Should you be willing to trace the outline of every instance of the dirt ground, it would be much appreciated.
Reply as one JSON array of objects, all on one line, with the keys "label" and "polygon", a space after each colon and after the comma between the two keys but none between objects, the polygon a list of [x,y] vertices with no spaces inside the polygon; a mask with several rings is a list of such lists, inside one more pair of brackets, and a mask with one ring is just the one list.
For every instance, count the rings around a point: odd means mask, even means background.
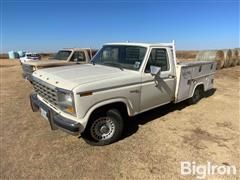
[{"label": "dirt ground", "polygon": [[[125,131],[122,139],[114,144],[102,147],[94,147],[86,144],[82,138],[69,135],[61,131],[51,131],[48,122],[43,119],[40,114],[31,112],[28,97],[32,89],[31,84],[21,78],[21,68],[18,62],[7,60],[1,60],[1,94],[0,105],[1,109],[0,130],[0,179],[7,179],[126,179],[195,179],[194,176],[181,176],[180,171],[180,162],[185,161],[194,162],[205,165],[209,160],[212,164],[219,165],[235,165],[239,170],[240,164],[240,123],[239,104],[240,66],[236,67],[228,68],[217,71],[215,78],[215,89],[207,93],[203,99],[195,105],[188,106],[184,103],[167,105],[142,114],[136,117],[129,119],[128,130]],[[208,179],[220,179],[224,176],[208,176]],[[226,176],[227,179],[237,179],[236,176]]]}]

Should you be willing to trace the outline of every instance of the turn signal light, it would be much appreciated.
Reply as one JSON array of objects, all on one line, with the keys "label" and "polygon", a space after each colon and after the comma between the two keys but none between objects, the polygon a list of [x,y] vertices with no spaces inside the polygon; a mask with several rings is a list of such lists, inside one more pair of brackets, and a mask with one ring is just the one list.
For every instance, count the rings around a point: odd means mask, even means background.
[{"label": "turn signal light", "polygon": [[80,93],[81,98],[83,96],[87,96],[92,95],[92,92],[82,92],[84,93]]},{"label": "turn signal light", "polygon": [[73,107],[69,107],[65,110],[70,113],[74,113],[74,108]]}]

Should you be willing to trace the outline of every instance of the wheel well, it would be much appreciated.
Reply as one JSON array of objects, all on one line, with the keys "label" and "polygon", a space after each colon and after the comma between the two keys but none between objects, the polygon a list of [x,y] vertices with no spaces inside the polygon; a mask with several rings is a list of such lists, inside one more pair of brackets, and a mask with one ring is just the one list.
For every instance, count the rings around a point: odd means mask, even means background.
[{"label": "wheel well", "polygon": [[200,84],[198,85],[197,86],[195,89],[199,88],[203,91],[201,92],[204,92],[204,85],[202,84]]},{"label": "wheel well", "polygon": [[196,89],[200,89],[202,91],[200,91],[202,95],[204,92],[204,84],[198,84],[195,88],[193,92],[192,91],[192,96],[193,96],[196,90]]},{"label": "wheel well", "polygon": [[106,111],[110,109],[115,109],[119,110],[123,117],[124,116],[128,116],[128,113],[127,108],[125,103],[121,102],[117,102],[109,104],[99,107],[92,112],[89,118],[90,119],[97,114],[101,112]]}]

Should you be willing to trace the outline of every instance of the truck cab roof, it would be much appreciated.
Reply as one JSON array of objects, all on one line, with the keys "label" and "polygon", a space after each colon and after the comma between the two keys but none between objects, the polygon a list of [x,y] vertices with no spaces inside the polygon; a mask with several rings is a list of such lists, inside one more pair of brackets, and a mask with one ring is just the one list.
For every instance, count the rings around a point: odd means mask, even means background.
[{"label": "truck cab roof", "polygon": [[143,43],[127,42],[121,42],[107,43],[103,45],[115,45],[130,46],[137,46],[150,47],[154,47],[158,46],[159,48],[159,46],[166,47],[173,47],[174,45],[174,41],[171,43]]},{"label": "truck cab roof", "polygon": [[63,50],[76,51],[90,50],[92,51],[96,50],[95,51],[98,49],[84,48],[62,48],[64,49],[60,49],[60,51]]}]

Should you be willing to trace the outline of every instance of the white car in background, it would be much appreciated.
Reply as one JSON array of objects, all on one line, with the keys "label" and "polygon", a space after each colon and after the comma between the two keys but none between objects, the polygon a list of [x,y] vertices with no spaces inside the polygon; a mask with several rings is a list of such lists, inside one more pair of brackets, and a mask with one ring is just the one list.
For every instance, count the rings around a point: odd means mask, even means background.
[{"label": "white car in background", "polygon": [[39,54],[35,53],[26,53],[25,56],[21,57],[20,60],[21,63],[30,61],[34,61],[41,60],[41,56]]}]

